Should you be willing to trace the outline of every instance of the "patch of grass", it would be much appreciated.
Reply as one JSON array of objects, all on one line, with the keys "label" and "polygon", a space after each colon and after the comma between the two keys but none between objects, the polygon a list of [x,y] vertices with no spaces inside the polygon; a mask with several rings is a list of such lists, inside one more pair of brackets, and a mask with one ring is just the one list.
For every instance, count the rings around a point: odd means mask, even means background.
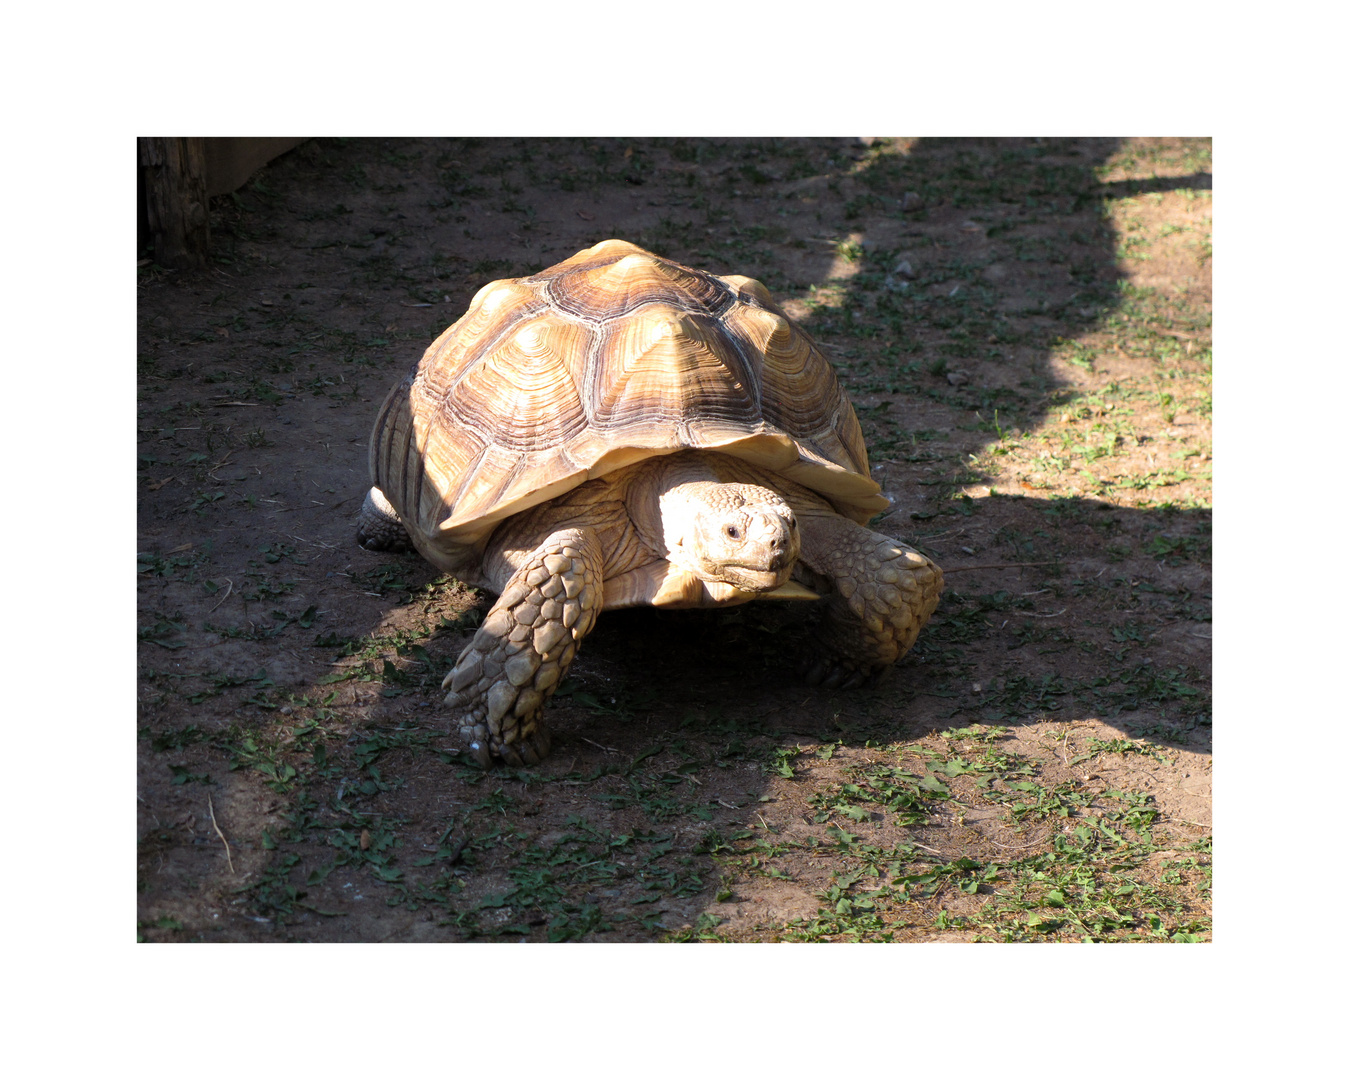
[{"label": "patch of grass", "polygon": [[142,671],[141,676],[147,683],[154,684],[161,680],[169,680],[176,682],[183,680],[193,681],[202,680],[206,685],[198,685],[193,689],[179,691],[186,704],[195,705],[219,695],[228,689],[243,687],[259,689],[275,686],[264,668],[249,676],[234,676],[213,672],[171,672],[147,668]]},{"label": "patch of grass", "polygon": [[514,857],[507,869],[509,887],[481,898],[455,920],[474,935],[498,938],[541,934],[547,941],[577,941],[613,928],[615,922],[627,921],[655,927],[660,921],[649,907],[669,899],[695,895],[704,889],[702,878],[679,859],[672,858],[673,835],[653,830],[637,829],[616,833],[594,827],[582,816],[572,815],[563,834],[549,844],[513,847]]},{"label": "patch of grass", "polygon": [[138,552],[137,557],[137,567],[138,575],[169,578],[180,578],[188,583],[197,581],[197,569],[210,561],[210,544],[208,543],[199,548],[187,544],[188,550],[175,550],[167,553],[149,552]]},{"label": "patch of grass", "polygon": [[372,595],[382,596],[392,593],[407,593],[412,587],[409,582],[413,579],[416,568],[409,562],[385,562],[370,570],[356,573],[352,577],[353,582]]},{"label": "patch of grass", "polygon": [[1148,555],[1164,561],[1172,567],[1194,559],[1207,564],[1211,558],[1212,540],[1206,536],[1178,536],[1162,534],[1156,537],[1145,546],[1144,550]]},{"label": "patch of grass", "polygon": [[253,622],[246,628],[239,626],[219,627],[209,623],[204,623],[202,629],[207,632],[214,633],[224,638],[231,638],[247,640],[264,640],[275,637],[292,625],[297,625],[303,629],[309,629],[319,617],[317,609],[311,605],[298,615],[290,614],[278,609],[271,612],[272,623],[263,627]]},{"label": "patch of grass", "polygon": [[[255,602],[266,602],[283,597],[291,593],[299,583],[293,579],[281,579],[271,575],[256,571],[245,574],[249,582],[240,588],[239,595],[243,600]],[[254,561],[251,565],[257,565]]]},{"label": "patch of grass", "polygon": [[186,647],[186,642],[179,636],[187,630],[179,612],[172,616],[159,615],[153,623],[139,627],[137,633],[138,640],[155,644],[163,648],[172,650]]},{"label": "patch of grass", "polygon": [[[886,941],[924,939],[952,934],[976,940],[1022,941],[1035,940],[1207,940],[1209,919],[1191,914],[1210,884],[1206,845],[1191,845],[1193,856],[1157,865],[1159,816],[1150,795],[1078,779],[1046,781],[1045,770],[1053,764],[1005,751],[1005,727],[975,725],[869,752],[883,760],[849,765],[810,798],[817,829],[804,841],[785,844],[764,839],[719,842],[710,849],[723,875],[722,893],[733,895],[737,882],[757,875],[799,879],[811,866],[828,866],[816,916],[759,926],[756,935],[791,941]],[[982,823],[961,854],[947,855],[930,845],[941,842],[933,823]],[[1094,741],[1074,763],[1102,753],[1155,753],[1154,748],[1130,740]],[[704,939],[711,926],[684,935],[685,940]]]}]

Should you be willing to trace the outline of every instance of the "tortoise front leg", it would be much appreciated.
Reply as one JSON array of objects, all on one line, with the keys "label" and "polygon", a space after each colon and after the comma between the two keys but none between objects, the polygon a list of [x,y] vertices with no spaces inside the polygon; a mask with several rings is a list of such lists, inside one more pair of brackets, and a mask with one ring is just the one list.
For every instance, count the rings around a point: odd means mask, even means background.
[{"label": "tortoise front leg", "polygon": [[452,709],[461,710],[460,729],[477,761],[486,766],[494,756],[517,766],[535,764],[549,752],[550,740],[539,715],[572,663],[581,640],[591,629],[602,606],[603,553],[594,531],[584,528],[570,528],[553,532],[518,568],[442,686],[450,691],[444,702]]},{"label": "tortoise front leg", "polygon": [[830,687],[852,688],[881,672],[907,652],[937,606],[943,582],[942,572],[931,560],[893,538],[877,533],[837,514],[809,513],[798,513],[802,545],[801,561],[831,588],[827,609],[818,631],[819,649],[807,671],[807,681]]}]

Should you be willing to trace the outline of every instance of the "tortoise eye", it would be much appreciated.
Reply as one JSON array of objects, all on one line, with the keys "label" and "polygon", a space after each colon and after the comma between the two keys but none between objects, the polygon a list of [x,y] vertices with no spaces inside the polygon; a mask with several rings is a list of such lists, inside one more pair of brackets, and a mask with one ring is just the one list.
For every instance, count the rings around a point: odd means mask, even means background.
[{"label": "tortoise eye", "polygon": [[727,525],[724,529],[725,534],[732,539],[739,539],[741,535],[739,528],[733,525]]}]

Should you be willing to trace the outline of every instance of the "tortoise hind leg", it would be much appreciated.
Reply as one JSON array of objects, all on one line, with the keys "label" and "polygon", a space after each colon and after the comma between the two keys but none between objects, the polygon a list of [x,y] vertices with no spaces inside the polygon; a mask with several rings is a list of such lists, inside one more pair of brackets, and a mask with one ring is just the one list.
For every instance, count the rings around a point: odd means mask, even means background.
[{"label": "tortoise hind leg", "polygon": [[361,547],[374,551],[411,551],[413,546],[407,532],[393,507],[388,501],[378,487],[370,487],[357,518],[357,542]]},{"label": "tortoise hind leg", "polygon": [[854,687],[879,674],[908,651],[937,606],[943,581],[940,569],[923,555],[890,537],[867,529],[837,514],[798,514],[802,539],[802,561],[832,587],[827,609],[818,631],[820,650],[807,670],[807,681],[831,687]]},{"label": "tortoise hind leg", "polygon": [[536,764],[549,751],[549,738],[540,716],[544,704],[556,689],[573,660],[581,639],[590,631],[602,606],[603,553],[597,535],[587,528],[569,528],[553,532],[516,570],[504,587],[499,598],[443,683],[446,705],[460,713],[460,730],[477,760],[485,766],[495,757],[517,766]]}]

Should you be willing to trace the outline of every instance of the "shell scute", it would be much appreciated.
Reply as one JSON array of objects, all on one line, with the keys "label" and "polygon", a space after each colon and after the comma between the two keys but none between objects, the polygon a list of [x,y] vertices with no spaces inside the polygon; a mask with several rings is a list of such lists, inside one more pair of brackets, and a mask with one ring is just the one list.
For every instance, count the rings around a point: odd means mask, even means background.
[{"label": "shell scute", "polygon": [[561,264],[552,271],[545,271],[533,280],[543,279],[547,297],[558,310],[579,318],[606,321],[627,318],[645,305],[660,304],[698,311],[716,318],[736,301],[736,294],[721,281],[709,274],[660,259],[632,245],[611,248],[612,241],[589,249],[597,255],[565,270],[577,257]]},{"label": "shell scute", "polygon": [[742,426],[759,422],[757,375],[712,317],[661,303],[649,307],[640,318],[617,320],[607,327],[604,342],[593,363],[589,409],[593,424],[626,439],[628,432],[658,432],[692,419],[709,419]]}]

